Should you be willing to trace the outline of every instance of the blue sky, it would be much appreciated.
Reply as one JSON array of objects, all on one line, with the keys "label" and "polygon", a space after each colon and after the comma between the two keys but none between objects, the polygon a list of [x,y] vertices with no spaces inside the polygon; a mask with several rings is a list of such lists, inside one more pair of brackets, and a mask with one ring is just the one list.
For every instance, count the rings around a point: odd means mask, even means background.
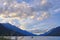
[{"label": "blue sky", "polygon": [[[32,30],[34,31],[34,30],[42,30],[42,31],[45,31],[45,32],[53,28],[60,26],[60,0],[2,0],[2,1],[0,0],[0,13],[1,15],[0,15],[0,21],[1,23],[6,23],[7,22],[12,24],[15,25],[20,28],[24,30],[27,30],[27,31],[32,31]],[[47,30],[45,31],[45,30]],[[40,32],[41,33],[41,32]],[[44,32],[43,33],[44,33]]]}]

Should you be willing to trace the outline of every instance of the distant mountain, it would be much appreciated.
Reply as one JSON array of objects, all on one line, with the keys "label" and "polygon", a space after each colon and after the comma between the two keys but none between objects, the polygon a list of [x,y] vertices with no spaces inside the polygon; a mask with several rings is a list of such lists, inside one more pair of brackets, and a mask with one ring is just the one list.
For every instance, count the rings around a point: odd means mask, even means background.
[{"label": "distant mountain", "polygon": [[37,35],[31,33],[21,29],[15,26],[8,23],[0,23],[0,36],[60,36],[60,26],[57,27],[52,29],[49,31],[43,34]]},{"label": "distant mountain", "polygon": [[30,30],[29,32],[33,33],[38,35],[41,34],[45,33],[47,30],[40,30],[36,29],[34,30]]},{"label": "distant mountain", "polygon": [[12,25],[8,23],[0,23],[0,36],[36,36],[36,35],[31,33],[24,30],[22,30],[13,25]]},{"label": "distant mountain", "polygon": [[60,26],[59,26],[55,28],[54,28],[49,31],[45,33],[40,35],[41,36],[60,36]]}]

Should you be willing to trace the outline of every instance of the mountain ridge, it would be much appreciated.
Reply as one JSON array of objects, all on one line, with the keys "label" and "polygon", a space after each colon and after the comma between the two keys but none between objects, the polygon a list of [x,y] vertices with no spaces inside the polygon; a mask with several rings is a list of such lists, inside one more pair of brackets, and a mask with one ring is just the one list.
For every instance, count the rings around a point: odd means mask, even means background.
[{"label": "mountain ridge", "polygon": [[60,36],[60,26],[59,26],[55,28],[54,28],[43,34],[40,34],[40,36]]},{"label": "mountain ridge", "polygon": [[[18,33],[17,35],[14,35],[14,36],[35,36],[35,34],[33,34],[24,30],[22,30],[18,28],[17,27],[8,23],[0,23],[0,27],[3,27],[7,29],[5,32],[7,32],[7,30],[10,30],[16,33]],[[6,29],[3,29],[1,31]],[[3,35],[6,36],[6,35]],[[10,32],[12,34],[11,32]],[[1,33],[1,32],[0,33]],[[19,34],[19,35],[18,34]],[[21,34],[21,35],[20,34]],[[8,36],[9,36],[9,35]],[[12,36],[13,36],[13,35]]]},{"label": "mountain ridge", "polygon": [[0,36],[60,36],[60,26],[57,27],[50,30],[49,31],[39,35],[34,34],[27,31],[21,29],[11,24],[7,23],[0,23]]}]

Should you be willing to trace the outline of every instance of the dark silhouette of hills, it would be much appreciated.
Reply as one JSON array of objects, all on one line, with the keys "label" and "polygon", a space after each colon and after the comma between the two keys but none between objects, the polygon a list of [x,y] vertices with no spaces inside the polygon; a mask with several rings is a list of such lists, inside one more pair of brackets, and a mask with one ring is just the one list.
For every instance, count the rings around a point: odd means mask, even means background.
[{"label": "dark silhouette of hills", "polygon": [[36,36],[36,35],[31,33],[24,30],[22,30],[13,25],[12,25],[8,23],[0,23],[0,36]]},{"label": "dark silhouette of hills", "polygon": [[60,26],[57,27],[52,29],[45,33],[44,34],[36,35],[26,31],[16,27],[17,26],[12,25],[8,23],[0,23],[0,36],[60,36]]},{"label": "dark silhouette of hills", "polygon": [[60,36],[60,26],[59,26],[55,28],[54,28],[49,31],[45,33],[40,35],[41,36]]}]

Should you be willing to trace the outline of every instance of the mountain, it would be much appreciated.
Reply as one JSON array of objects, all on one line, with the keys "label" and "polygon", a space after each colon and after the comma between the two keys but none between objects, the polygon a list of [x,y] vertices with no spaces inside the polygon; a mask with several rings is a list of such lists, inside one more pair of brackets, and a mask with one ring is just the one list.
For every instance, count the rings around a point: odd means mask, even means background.
[{"label": "mountain", "polygon": [[46,30],[42,30],[36,29],[34,30],[33,30],[28,31],[37,35],[42,34],[46,32]]},{"label": "mountain", "polygon": [[24,30],[22,30],[13,25],[12,25],[8,23],[0,23],[0,36],[36,36],[36,35],[31,33]]},{"label": "mountain", "polygon": [[57,27],[52,29],[45,33],[44,34],[36,35],[29,32],[21,29],[15,26],[8,23],[0,23],[0,36],[60,36],[60,26]]},{"label": "mountain", "polygon": [[59,26],[55,28],[54,28],[49,31],[45,33],[40,35],[41,36],[60,36],[60,26]]}]

